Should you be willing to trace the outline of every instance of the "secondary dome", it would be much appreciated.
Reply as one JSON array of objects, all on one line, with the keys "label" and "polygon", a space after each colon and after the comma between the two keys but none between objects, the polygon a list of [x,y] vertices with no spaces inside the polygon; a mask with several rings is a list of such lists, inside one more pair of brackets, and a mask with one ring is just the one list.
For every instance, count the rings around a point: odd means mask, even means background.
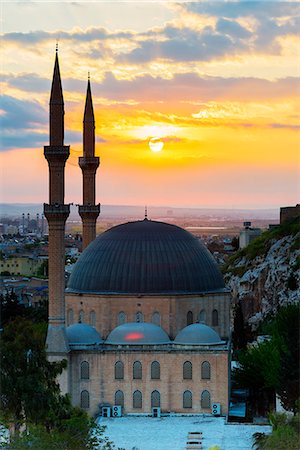
[{"label": "secondary dome", "polygon": [[185,230],[177,226],[161,222],[146,220],[131,222],[116,226],[106,231],[93,241],[84,251],[72,270],[68,285],[67,292],[86,293],[96,293],[163,294],[198,293],[224,290],[223,278],[212,255],[198,239]]},{"label": "secondary dome", "polygon": [[208,326],[203,324],[195,323],[197,324],[192,324],[182,329],[177,335],[174,341],[174,343],[180,344],[209,345],[224,344],[217,332]]},{"label": "secondary dome", "polygon": [[160,344],[165,344],[170,343],[169,337],[165,331],[160,327],[156,325],[149,323],[129,323],[123,324],[115,328],[109,335],[106,341],[107,344],[122,345],[138,345],[149,344],[153,345]]},{"label": "secondary dome", "polygon": [[99,334],[96,329],[91,326],[87,324],[82,323],[79,323],[68,326],[66,329],[66,333],[70,345],[95,345],[103,342]]}]

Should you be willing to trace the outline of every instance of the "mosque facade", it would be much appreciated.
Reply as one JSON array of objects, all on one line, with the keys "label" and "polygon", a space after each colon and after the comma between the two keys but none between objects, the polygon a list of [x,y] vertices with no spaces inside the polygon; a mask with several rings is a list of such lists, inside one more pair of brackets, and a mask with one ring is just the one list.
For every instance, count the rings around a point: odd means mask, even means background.
[{"label": "mosque facade", "polygon": [[43,206],[49,226],[49,321],[46,345],[49,361],[67,359],[68,366],[60,379],[61,390],[70,394],[73,404],[80,406],[93,415],[117,411],[117,414],[153,414],[175,413],[188,414],[211,414],[217,404],[217,412],[226,415],[228,410],[229,365],[230,353],[230,293],[225,287],[223,278],[211,254],[199,240],[182,228],[169,224],[145,219],[119,225],[108,230],[96,238],[96,222],[101,207],[95,203],[95,176],[100,160],[95,155],[95,126],[90,79],[88,83],[84,115],[83,156],[78,159],[83,175],[83,204],[78,207],[83,225],[83,252],[72,271],[66,291],[64,284],[64,242],[65,222],[69,214],[69,205],[64,205],[64,169],[69,153],[69,147],[64,145],[64,104],[57,52],[56,55],[50,101],[50,145],[43,149],[49,165],[49,203]]}]

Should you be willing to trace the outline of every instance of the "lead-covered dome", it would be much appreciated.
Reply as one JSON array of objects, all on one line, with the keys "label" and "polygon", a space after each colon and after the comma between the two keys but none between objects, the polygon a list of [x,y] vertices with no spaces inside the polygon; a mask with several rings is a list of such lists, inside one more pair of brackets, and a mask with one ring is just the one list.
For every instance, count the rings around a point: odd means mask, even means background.
[{"label": "lead-covered dome", "polygon": [[224,344],[225,342],[220,340],[221,339],[218,333],[210,327],[204,324],[196,323],[197,324],[192,324],[182,329],[177,335],[173,343],[179,344],[194,345],[209,345]]},{"label": "lead-covered dome", "polygon": [[66,330],[67,337],[70,345],[95,345],[99,344],[103,342],[99,334],[95,328],[87,324],[81,323],[77,323],[67,327]]},{"label": "lead-covered dome", "polygon": [[75,265],[70,277],[67,291],[79,293],[94,293],[105,294],[109,293],[132,294],[171,294],[213,292],[224,289],[224,281],[216,263],[211,254],[199,240],[187,231],[175,225],[145,219],[141,221],[131,222],[116,226],[106,231],[93,241],[85,250]]},{"label": "lead-covered dome", "polygon": [[134,323],[129,323],[123,324],[119,326],[112,330],[107,339],[105,344],[122,345],[147,345],[167,344],[171,342],[166,332],[159,326],[155,325],[151,323]]}]

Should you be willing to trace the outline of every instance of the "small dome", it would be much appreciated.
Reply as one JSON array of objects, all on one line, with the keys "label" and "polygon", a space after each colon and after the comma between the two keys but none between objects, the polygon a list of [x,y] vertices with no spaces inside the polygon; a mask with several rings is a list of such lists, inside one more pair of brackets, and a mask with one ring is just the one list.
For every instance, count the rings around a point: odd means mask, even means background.
[{"label": "small dome", "polygon": [[99,334],[95,328],[87,324],[82,323],[79,323],[68,326],[66,329],[66,333],[70,345],[93,345],[98,344],[103,342]]},{"label": "small dome", "polygon": [[208,326],[200,323],[196,323],[185,327],[178,333],[173,343],[181,344],[194,345],[210,345],[223,344],[226,342],[221,341],[220,337],[217,332]]},{"label": "small dome", "polygon": [[122,345],[138,345],[149,344],[153,345],[160,344],[166,344],[170,343],[169,337],[165,331],[160,327],[151,323],[126,323],[115,328],[109,335],[106,342],[107,344]]}]

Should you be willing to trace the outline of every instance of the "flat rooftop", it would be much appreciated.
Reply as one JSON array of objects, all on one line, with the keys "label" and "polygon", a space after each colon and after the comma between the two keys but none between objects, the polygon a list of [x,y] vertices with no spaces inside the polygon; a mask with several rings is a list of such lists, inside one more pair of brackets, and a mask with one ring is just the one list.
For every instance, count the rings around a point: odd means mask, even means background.
[{"label": "flat rooftop", "polygon": [[218,445],[221,450],[251,450],[253,442],[252,435],[257,432],[262,432],[271,433],[271,427],[248,424],[227,424],[224,417],[201,416],[174,416],[157,418],[138,416],[129,416],[118,418],[99,418],[98,424],[107,427],[105,433],[114,443],[116,447],[124,448],[127,450],[156,450],[185,450],[187,439],[188,432],[202,432],[203,438],[202,442],[203,450],[208,450],[212,447]]}]

